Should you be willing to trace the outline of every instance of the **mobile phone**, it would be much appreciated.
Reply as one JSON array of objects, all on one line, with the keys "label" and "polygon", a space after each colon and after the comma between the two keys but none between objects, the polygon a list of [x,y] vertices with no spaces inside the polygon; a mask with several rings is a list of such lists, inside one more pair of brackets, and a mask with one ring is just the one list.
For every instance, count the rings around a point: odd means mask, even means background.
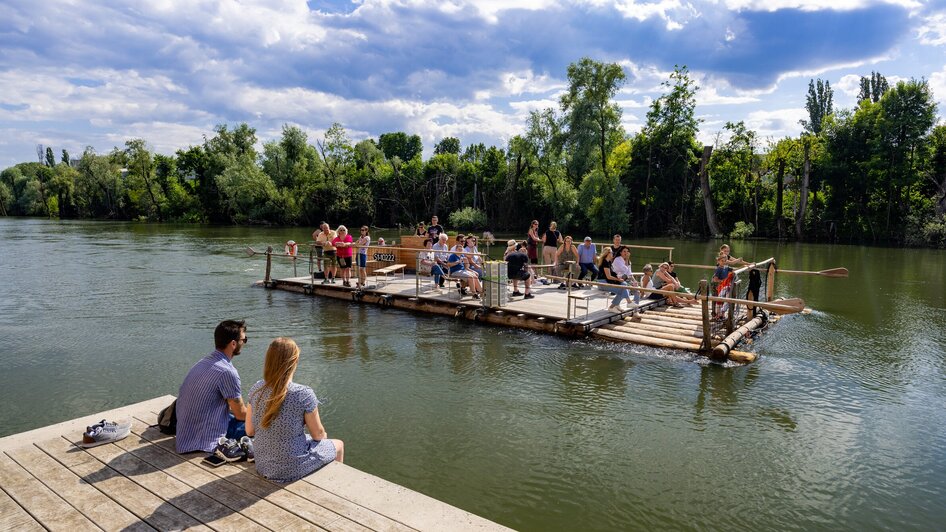
[{"label": "mobile phone", "polygon": [[203,464],[210,467],[218,467],[223,464],[228,463],[224,459],[214,454],[210,454],[202,460]]}]

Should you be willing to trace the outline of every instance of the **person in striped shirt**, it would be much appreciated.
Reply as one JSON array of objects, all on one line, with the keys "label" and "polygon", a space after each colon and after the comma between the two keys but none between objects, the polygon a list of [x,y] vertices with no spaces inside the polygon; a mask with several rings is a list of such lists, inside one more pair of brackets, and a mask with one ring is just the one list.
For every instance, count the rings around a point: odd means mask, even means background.
[{"label": "person in striped shirt", "polygon": [[245,321],[224,320],[214,330],[215,350],[195,364],[189,371],[180,388],[176,404],[177,426],[175,447],[178,453],[199,451],[212,452],[222,436],[239,439],[246,434],[244,424],[247,411],[242,398],[240,377],[232,362],[233,358],[239,355],[247,341]]}]

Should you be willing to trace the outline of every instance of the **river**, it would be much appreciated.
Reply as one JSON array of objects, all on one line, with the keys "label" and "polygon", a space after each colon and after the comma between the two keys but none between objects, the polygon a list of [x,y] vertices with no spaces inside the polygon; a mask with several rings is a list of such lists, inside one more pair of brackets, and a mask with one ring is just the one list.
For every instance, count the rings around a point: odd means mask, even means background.
[{"label": "river", "polygon": [[[223,318],[247,319],[249,342],[235,362],[246,388],[261,376],[264,348],[277,335],[294,337],[303,351],[295,381],[312,386],[324,403],[321,416],[331,437],[345,439],[348,464],[509,526],[523,530],[708,529],[940,529],[946,517],[946,251],[734,241],[734,254],[755,260],[774,256],[785,269],[818,270],[845,265],[852,272],[848,279],[779,275],[777,294],[804,298],[814,313],[786,317],[749,346],[762,357],[748,366],[719,366],[682,353],[628,345],[572,340],[252,287],[262,276],[263,260],[247,258],[241,249],[309,239],[305,229],[217,227],[0,218],[0,436],[167,394],[174,394],[191,364],[212,350],[212,329]],[[720,242],[648,241],[673,246],[676,261],[707,263]],[[680,269],[684,283],[695,287],[699,271]],[[635,253],[634,264],[661,257]],[[290,273],[286,264],[276,264],[276,277]]]}]

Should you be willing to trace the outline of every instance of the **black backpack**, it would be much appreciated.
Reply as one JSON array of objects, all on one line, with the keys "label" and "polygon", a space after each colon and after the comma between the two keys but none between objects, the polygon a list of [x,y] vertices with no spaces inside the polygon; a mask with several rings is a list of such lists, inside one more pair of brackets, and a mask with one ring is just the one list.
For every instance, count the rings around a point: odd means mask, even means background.
[{"label": "black backpack", "polygon": [[176,435],[176,429],[177,420],[176,411],[176,398],[170,405],[162,410],[158,415],[157,426],[162,433],[170,435]]}]

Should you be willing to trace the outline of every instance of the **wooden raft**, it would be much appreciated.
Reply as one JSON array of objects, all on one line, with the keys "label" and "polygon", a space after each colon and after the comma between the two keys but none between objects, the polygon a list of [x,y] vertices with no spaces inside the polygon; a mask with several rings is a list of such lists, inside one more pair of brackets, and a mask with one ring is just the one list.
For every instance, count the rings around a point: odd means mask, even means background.
[{"label": "wooden raft", "polygon": [[[664,306],[662,301],[643,299],[637,309],[640,317],[634,317],[634,308],[619,314],[607,310],[613,295],[608,291],[585,289],[571,290],[572,298],[577,294],[588,295],[588,311],[572,318],[568,314],[569,291],[558,289],[558,284],[533,285],[534,299],[512,298],[503,307],[486,309],[482,301],[468,296],[461,296],[450,282],[445,289],[436,289],[427,277],[407,275],[402,279],[393,279],[382,286],[371,286],[363,290],[313,281],[308,277],[275,279],[262,284],[271,288],[431,314],[436,314],[501,326],[518,328],[571,337],[594,337],[614,341],[635,343],[648,346],[700,352],[702,341],[701,313],[698,307],[678,308]],[[719,358],[745,363],[756,360],[756,354],[728,349]],[[713,337],[710,341],[710,348],[716,347],[721,340]]]},{"label": "wooden raft", "polygon": [[[0,530],[62,530],[72,532],[83,530],[339,530],[508,530],[500,525],[343,464],[333,463],[297,482],[284,485],[272,483],[257,475],[253,463],[228,464],[212,469],[199,464],[206,453],[175,454],[173,436],[167,436],[148,426],[155,421],[157,411],[171,403],[173,396],[166,396],[0,439]],[[85,450],[75,446],[86,426],[104,419],[114,420],[132,418],[132,434],[120,441]]]}]

